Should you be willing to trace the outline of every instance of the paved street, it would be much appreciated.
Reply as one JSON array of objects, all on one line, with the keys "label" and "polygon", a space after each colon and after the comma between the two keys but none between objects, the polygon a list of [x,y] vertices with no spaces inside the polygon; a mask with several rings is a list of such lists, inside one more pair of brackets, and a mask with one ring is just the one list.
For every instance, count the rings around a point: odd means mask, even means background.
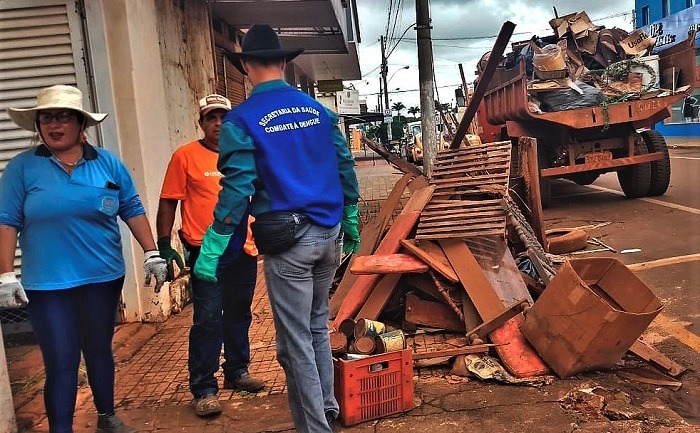
[{"label": "paved street", "polygon": [[[585,254],[577,257],[601,255],[613,256],[629,264],[671,259],[672,264],[654,267],[637,273],[663,301],[666,307],[645,334],[645,338],[667,355],[689,369],[681,378],[683,385],[678,391],[625,379],[612,371],[599,371],[582,374],[539,388],[507,385],[452,376],[447,366],[415,369],[414,376],[416,409],[405,414],[363,423],[340,431],[345,432],[421,432],[464,431],[556,433],[564,432],[677,433],[700,431],[700,416],[697,403],[700,399],[700,340],[698,326],[700,267],[696,254],[700,245],[700,213],[697,189],[700,151],[696,149],[673,149],[673,172],[672,187],[667,196],[630,201],[619,194],[615,174],[602,176],[593,186],[583,187],[564,181],[554,182],[552,206],[544,213],[548,228],[607,224],[590,232],[618,252]],[[142,432],[294,432],[286,403],[284,377],[274,355],[274,332],[263,280],[256,289],[251,337],[253,357],[250,372],[265,378],[268,388],[255,396],[221,391],[224,415],[210,420],[199,420],[193,413],[187,388],[186,356],[188,327],[191,322],[191,306],[161,325],[130,324],[119,327],[116,339],[118,413]],[[39,388],[42,382],[39,353],[32,345],[9,349],[10,369],[21,431],[47,432]],[[400,175],[383,160],[358,160],[357,167],[365,209],[378,206]],[[95,416],[88,387],[84,385],[80,388],[75,427],[78,433],[93,433]],[[605,396],[606,403],[619,402],[632,419],[608,413],[585,403],[585,392],[572,399],[569,393],[580,389],[597,389],[596,394]],[[621,254],[622,249],[641,249],[637,253]],[[644,366],[637,361],[628,357],[627,364]]]}]

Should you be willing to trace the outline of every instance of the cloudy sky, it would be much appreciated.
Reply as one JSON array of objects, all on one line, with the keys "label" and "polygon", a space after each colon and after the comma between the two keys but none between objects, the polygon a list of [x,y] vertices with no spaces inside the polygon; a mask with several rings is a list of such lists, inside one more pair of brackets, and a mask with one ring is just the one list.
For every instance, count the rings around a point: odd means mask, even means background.
[{"label": "cloudy sky", "polygon": [[[458,65],[462,63],[467,82],[473,82],[476,63],[483,54],[491,49],[503,22],[509,20],[516,24],[512,42],[528,39],[533,35],[547,36],[554,34],[548,23],[554,16],[552,6],[556,6],[559,16],[584,10],[595,24],[607,27],[619,27],[631,32],[633,27],[634,0],[593,0],[586,2],[571,0],[544,1],[540,0],[431,0],[430,5],[432,23],[433,53],[438,91],[436,99],[454,104],[454,90],[461,82]],[[414,0],[357,0],[361,37],[359,52],[363,80],[351,82],[360,93],[360,99],[366,99],[369,110],[376,109],[379,86],[379,66],[381,62],[380,35],[386,34],[387,22],[389,19],[395,36],[387,45],[388,49],[395,47],[388,58],[388,71],[390,95],[390,105],[401,101],[406,107],[419,106],[419,88],[416,33],[412,26],[416,22]],[[393,5],[390,19],[389,12],[390,1]],[[407,28],[403,38],[399,39]]]}]

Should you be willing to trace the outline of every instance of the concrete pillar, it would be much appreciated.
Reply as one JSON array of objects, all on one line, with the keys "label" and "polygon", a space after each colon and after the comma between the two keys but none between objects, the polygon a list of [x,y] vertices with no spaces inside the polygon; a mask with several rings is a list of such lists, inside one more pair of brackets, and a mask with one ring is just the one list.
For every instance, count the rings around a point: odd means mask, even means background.
[{"label": "concrete pillar", "polygon": [[14,413],[14,406],[10,386],[9,376],[8,373],[2,332],[0,332],[0,433],[17,433],[17,428]]}]

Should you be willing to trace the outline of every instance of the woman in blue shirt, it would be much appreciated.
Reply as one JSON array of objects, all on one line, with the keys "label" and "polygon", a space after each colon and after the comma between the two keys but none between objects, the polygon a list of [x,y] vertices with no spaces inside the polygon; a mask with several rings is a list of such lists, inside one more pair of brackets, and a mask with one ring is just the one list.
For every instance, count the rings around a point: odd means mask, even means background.
[{"label": "woman in blue shirt", "polygon": [[[82,351],[98,415],[96,432],[125,433],[137,431],[119,421],[114,411],[114,361],[112,351],[114,324],[125,273],[117,215],[125,222],[145,252],[145,269],[147,285],[153,275],[156,280],[155,291],[159,290],[166,278],[166,262],[160,257],[143,207],[130,174],[121,161],[111,153],[88,144],[84,134],[85,128],[100,123],[107,115],[87,112],[82,107],[82,94],[76,87],[59,85],[43,89],[38,94],[36,107],[25,109],[8,108],[8,114],[19,127],[37,133],[42,144],[14,157],[7,166],[0,180],[0,307],[17,308],[26,305],[34,332],[42,352],[46,374],[44,400],[51,433],[71,433],[77,392],[77,374]],[[15,248],[18,236],[22,253],[21,284],[14,274]]]}]

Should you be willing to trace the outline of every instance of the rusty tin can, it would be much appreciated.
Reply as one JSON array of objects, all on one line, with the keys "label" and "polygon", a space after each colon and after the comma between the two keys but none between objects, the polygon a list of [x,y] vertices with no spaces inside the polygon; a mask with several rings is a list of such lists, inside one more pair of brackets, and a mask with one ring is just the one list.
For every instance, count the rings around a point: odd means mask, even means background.
[{"label": "rusty tin can", "polygon": [[374,338],[383,333],[386,332],[386,326],[384,323],[363,318],[358,320],[355,325],[354,334],[356,339],[365,336],[369,337]]},{"label": "rusty tin can", "polygon": [[375,338],[376,342],[376,353],[383,353],[397,351],[405,349],[406,345],[406,341],[405,336],[402,330],[395,330],[389,332],[383,333],[379,335]]}]

